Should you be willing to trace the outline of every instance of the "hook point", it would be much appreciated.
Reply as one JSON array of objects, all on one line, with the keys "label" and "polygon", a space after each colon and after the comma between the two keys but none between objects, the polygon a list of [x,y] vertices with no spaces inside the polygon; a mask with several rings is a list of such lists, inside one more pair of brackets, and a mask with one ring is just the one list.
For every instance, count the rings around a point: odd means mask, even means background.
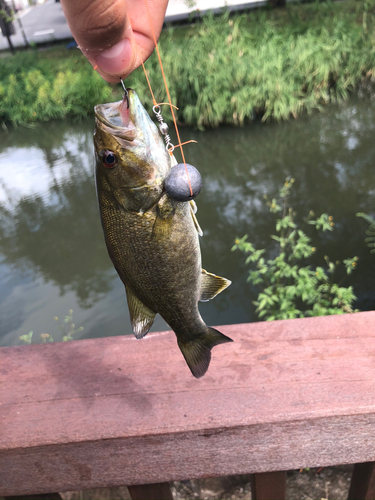
[{"label": "hook point", "polygon": [[127,90],[123,80],[122,79],[121,77],[120,80],[120,81],[124,91],[124,98],[126,98],[127,104],[128,110],[129,108],[129,97],[128,90]]}]

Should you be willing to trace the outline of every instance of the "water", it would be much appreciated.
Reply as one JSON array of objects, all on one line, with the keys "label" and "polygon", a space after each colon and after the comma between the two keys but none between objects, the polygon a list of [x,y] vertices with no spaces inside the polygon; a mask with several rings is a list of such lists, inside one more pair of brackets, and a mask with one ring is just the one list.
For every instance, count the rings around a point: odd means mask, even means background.
[{"label": "water", "polygon": [[[360,259],[352,280],[358,299],[356,306],[362,310],[375,309],[375,258],[364,243],[366,222],[355,217],[356,212],[366,212],[375,215],[375,177],[374,172],[375,150],[375,110],[368,99],[353,99],[343,106],[327,108],[324,113],[277,125],[252,124],[244,128],[223,127],[217,130],[202,132],[181,129],[183,141],[194,137],[199,144],[184,147],[188,161],[198,167],[204,179],[204,188],[198,199],[198,218],[204,232],[201,242],[204,267],[209,271],[231,279],[233,283],[231,287],[212,301],[200,305],[202,316],[209,325],[256,321],[256,315],[251,302],[256,297],[247,281],[243,253],[230,251],[235,238],[246,233],[257,248],[273,246],[269,235],[274,233],[274,216],[270,215],[263,198],[263,194],[275,195],[287,176],[294,176],[296,181],[291,203],[302,219],[312,209],[318,214],[326,212],[333,216],[336,223],[334,232],[316,237],[312,244],[318,248],[313,264],[321,264],[324,254],[335,260],[359,255]],[[85,328],[75,338],[110,336],[131,333],[124,288],[113,268],[105,248],[97,207],[93,171],[94,166],[92,139],[93,125],[91,121],[77,124],[63,122],[42,124],[32,129],[19,128],[0,135],[0,345],[18,345],[20,336],[34,330],[34,341],[40,341],[40,333],[48,333],[57,341],[62,337],[54,317],[62,319],[72,308],[75,326]],[[169,328],[158,315],[152,331]]]}]

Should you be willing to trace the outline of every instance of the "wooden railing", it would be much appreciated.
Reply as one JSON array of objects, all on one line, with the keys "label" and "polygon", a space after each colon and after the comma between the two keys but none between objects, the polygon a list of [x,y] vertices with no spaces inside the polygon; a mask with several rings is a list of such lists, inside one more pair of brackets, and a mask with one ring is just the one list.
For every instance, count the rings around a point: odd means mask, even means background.
[{"label": "wooden railing", "polygon": [[224,326],[219,329],[233,339],[234,343],[215,347],[209,372],[199,381],[192,377],[179,351],[173,332],[150,334],[141,341],[125,336],[49,344],[0,348],[0,494],[6,497],[120,485],[127,485],[134,500],[167,500],[172,498],[167,481],[248,473],[253,473],[253,494],[255,499],[274,500],[285,498],[285,471],[292,469],[356,463],[349,495],[350,500],[375,499],[375,311],[348,315]]}]

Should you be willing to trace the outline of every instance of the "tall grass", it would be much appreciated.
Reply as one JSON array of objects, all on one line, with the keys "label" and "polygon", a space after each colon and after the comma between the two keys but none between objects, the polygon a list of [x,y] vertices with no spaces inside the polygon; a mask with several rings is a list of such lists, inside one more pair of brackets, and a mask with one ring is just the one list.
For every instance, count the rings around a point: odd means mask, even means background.
[{"label": "tall grass", "polygon": [[105,101],[111,97],[112,91],[111,87],[95,72],[78,51],[69,51],[57,48],[38,52],[32,50],[0,59],[0,121],[4,127],[7,123],[20,124],[27,124],[38,120],[43,121],[68,117],[83,117],[91,113],[96,103]]},{"label": "tall grass", "polygon": [[[290,6],[286,10],[269,11],[261,10],[244,15],[231,17],[224,15],[219,19],[210,17],[190,30],[183,40],[183,46],[175,42],[173,30],[165,37],[162,44],[164,60],[176,105],[180,108],[179,119],[191,125],[206,126],[215,126],[223,122],[241,124],[258,114],[265,120],[272,118],[279,120],[317,109],[328,102],[344,100],[364,76],[373,75],[375,68],[375,42],[373,16],[367,16],[367,30],[363,29],[362,21],[365,10],[363,1],[336,4],[330,3]],[[158,70],[153,63],[151,75]],[[374,15],[374,2],[370,11]],[[159,79],[157,86],[163,88]]]},{"label": "tall grass", "polygon": [[[178,119],[186,124],[201,127],[214,127],[222,123],[242,124],[258,115],[264,120],[272,119],[281,120],[317,109],[330,102],[346,99],[363,78],[368,78],[375,74],[375,41],[374,28],[375,0],[356,1],[294,5],[278,10],[260,9],[237,15],[206,16],[203,21],[186,28],[171,28],[162,32],[160,48],[173,102],[179,107]],[[110,99],[112,90],[92,70],[79,54],[70,55],[59,50],[56,59],[50,51],[47,68],[43,63],[43,53],[32,55],[34,62],[25,61],[25,54],[0,60],[0,120],[17,123],[52,117],[82,116],[90,112],[94,104]],[[152,56],[146,64],[156,99],[165,102],[164,87],[156,58]],[[127,81],[128,86],[135,88],[145,102],[151,104],[148,88],[142,71],[136,70]],[[23,62],[24,68],[18,67],[18,58]]]}]

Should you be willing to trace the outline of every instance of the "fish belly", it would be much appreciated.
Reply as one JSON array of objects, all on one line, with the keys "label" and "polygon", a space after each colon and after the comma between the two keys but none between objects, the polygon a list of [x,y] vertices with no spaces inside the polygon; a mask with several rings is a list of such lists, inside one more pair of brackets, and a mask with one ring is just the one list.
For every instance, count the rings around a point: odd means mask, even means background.
[{"label": "fish belly", "polygon": [[108,250],[115,267],[124,284],[131,288],[140,301],[153,311],[160,314],[173,329],[178,328],[180,323],[184,325],[183,330],[191,328],[191,323],[202,322],[197,305],[200,294],[201,258],[198,237],[190,212],[190,206],[182,202],[170,222],[170,229],[163,235],[156,236],[154,230],[157,215],[153,212],[139,213],[132,213],[122,212],[120,217],[107,217],[102,215],[103,224]]}]

